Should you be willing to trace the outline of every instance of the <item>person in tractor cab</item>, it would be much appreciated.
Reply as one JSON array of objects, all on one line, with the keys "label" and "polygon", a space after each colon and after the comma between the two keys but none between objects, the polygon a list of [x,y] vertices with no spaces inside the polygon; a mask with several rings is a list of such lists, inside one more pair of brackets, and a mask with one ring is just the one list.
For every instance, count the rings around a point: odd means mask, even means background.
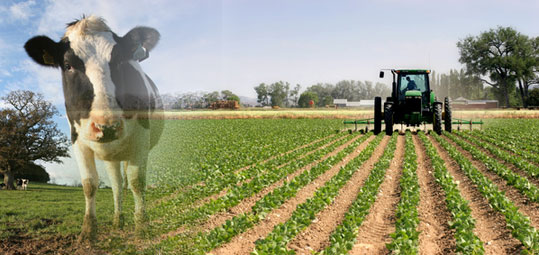
[{"label": "person in tractor cab", "polygon": [[417,85],[414,80],[411,80],[410,77],[406,77],[406,79],[408,82],[407,86],[405,90],[406,91],[414,90],[418,90]]}]

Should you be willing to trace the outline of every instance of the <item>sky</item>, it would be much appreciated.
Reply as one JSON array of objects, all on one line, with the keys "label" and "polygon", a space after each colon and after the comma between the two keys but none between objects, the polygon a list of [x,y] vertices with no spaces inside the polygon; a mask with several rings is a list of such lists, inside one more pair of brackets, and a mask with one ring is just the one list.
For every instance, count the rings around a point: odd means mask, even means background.
[{"label": "sky", "polygon": [[[23,44],[35,35],[46,35],[58,42],[64,32],[65,24],[86,15],[92,14],[103,17],[114,32],[122,36],[136,26],[150,26],[161,32],[161,40],[148,59],[141,63],[144,70],[155,82],[161,93],[174,93],[223,90],[228,89],[241,96],[256,97],[253,87],[263,82],[286,81],[293,85],[299,84],[304,88],[319,82],[335,83],[343,79],[379,82],[378,71],[383,68],[428,68],[440,73],[462,68],[456,43],[467,36],[473,36],[498,26],[509,26],[528,36],[539,36],[539,1],[509,0],[448,1],[403,0],[353,1],[282,0],[261,1],[245,0],[113,0],[43,0],[2,0],[0,4],[0,98],[13,90],[26,89],[40,92],[64,114],[60,72],[54,69],[38,66],[24,53]],[[69,176],[55,164],[47,164],[47,171],[51,167],[58,182],[72,183],[71,177],[77,179],[78,173],[74,172]],[[66,117],[57,117],[58,126],[67,133]]]}]

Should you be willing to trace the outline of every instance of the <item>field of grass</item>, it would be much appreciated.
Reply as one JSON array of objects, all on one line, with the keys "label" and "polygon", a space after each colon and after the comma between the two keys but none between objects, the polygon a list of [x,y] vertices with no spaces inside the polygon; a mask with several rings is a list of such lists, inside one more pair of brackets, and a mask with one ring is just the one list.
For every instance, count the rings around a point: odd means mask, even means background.
[{"label": "field of grass", "polygon": [[[126,226],[122,231],[111,228],[113,208],[111,189],[100,189],[97,194],[97,212],[100,238],[91,252],[117,254],[277,254],[342,254],[347,252],[354,254],[400,252],[411,254],[461,253],[490,254],[539,253],[539,157],[539,119],[488,119],[483,130],[453,132],[440,136],[418,132],[391,136],[342,132],[336,133],[342,126],[342,120],[333,119],[221,119],[167,120],[165,132],[160,143],[150,154],[147,197],[148,235],[143,239],[133,238],[133,202],[129,191],[124,202]],[[82,247],[75,245],[85,209],[82,188],[30,183],[28,191],[0,191],[0,250],[8,255],[24,251],[37,254],[54,251],[60,254],[71,254]]]}]

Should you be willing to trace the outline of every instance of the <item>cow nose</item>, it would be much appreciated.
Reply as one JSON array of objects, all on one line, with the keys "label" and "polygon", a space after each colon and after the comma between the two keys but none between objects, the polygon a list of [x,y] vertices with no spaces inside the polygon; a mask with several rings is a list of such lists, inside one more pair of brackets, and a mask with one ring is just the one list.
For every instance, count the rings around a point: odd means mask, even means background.
[{"label": "cow nose", "polygon": [[99,142],[109,142],[118,139],[122,129],[122,125],[121,121],[117,120],[109,120],[104,122],[92,121],[91,126],[91,134],[94,139]]}]

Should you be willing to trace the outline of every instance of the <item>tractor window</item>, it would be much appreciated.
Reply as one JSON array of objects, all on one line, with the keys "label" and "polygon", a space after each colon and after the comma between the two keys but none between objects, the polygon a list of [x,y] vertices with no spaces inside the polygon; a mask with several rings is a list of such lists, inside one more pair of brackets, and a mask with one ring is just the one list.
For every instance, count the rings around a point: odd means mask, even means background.
[{"label": "tractor window", "polygon": [[401,93],[400,94],[404,95],[405,92],[409,90],[418,90],[422,92],[423,93],[427,91],[426,86],[427,88],[426,81],[427,75],[425,74],[408,74],[406,75],[401,75],[399,83],[400,83],[399,89]]}]

